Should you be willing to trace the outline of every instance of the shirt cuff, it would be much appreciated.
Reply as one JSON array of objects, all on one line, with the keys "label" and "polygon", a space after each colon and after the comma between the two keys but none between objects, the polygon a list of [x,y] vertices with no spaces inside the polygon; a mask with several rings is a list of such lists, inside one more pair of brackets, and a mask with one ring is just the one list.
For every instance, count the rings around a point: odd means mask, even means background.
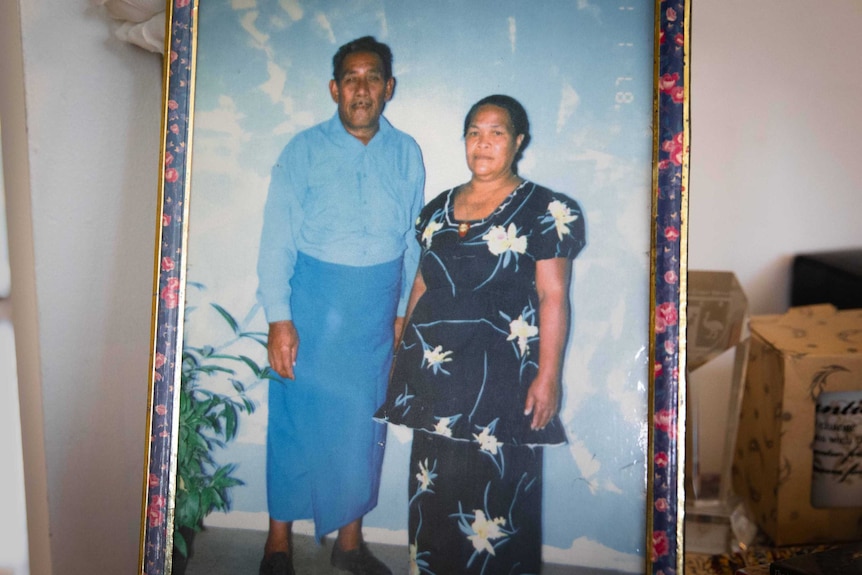
[{"label": "shirt cuff", "polygon": [[405,316],[408,304],[408,299],[402,299],[404,300],[399,300],[396,313],[397,317],[403,317]]},{"label": "shirt cuff", "polygon": [[280,304],[274,305],[265,308],[265,314],[267,323],[274,323],[280,321],[285,321],[292,320],[292,316],[290,306],[286,304]]}]

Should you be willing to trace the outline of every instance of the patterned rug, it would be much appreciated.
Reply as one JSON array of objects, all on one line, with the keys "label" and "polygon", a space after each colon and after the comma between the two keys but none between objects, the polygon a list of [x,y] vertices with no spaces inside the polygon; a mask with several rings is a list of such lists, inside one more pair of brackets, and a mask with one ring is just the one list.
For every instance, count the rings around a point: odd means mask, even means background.
[{"label": "patterned rug", "polygon": [[684,561],[685,566],[684,575],[735,575],[737,569],[759,565],[768,564],[775,560],[834,548],[836,545],[814,545],[812,546],[784,547],[752,546],[745,550],[733,553],[717,555],[686,554]]}]

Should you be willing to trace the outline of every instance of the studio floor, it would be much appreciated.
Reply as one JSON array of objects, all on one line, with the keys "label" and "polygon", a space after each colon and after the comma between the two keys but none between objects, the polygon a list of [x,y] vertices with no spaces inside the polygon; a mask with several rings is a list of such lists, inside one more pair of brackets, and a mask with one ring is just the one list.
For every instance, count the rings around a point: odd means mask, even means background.
[{"label": "studio floor", "polygon": [[[197,535],[194,544],[194,554],[188,564],[186,575],[257,575],[265,536],[262,531],[209,527]],[[294,565],[297,575],[343,575],[347,572],[331,567],[329,561],[332,542],[318,546],[311,536],[294,535]],[[408,551],[402,546],[371,543],[370,547],[374,554],[392,569],[394,575],[408,575]],[[547,564],[542,571],[542,575],[612,575],[616,572],[551,564]]]}]

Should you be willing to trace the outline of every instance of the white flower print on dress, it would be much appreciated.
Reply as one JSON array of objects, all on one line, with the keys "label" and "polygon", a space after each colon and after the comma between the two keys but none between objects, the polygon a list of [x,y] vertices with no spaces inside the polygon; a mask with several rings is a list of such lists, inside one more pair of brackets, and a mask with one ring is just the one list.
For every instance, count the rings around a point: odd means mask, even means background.
[{"label": "white flower print on dress", "polygon": [[509,323],[510,330],[510,334],[507,338],[507,341],[516,340],[522,357],[526,354],[528,341],[532,337],[538,335],[538,327],[529,323],[523,319],[523,314]]},{"label": "white flower print on dress", "polygon": [[418,471],[415,475],[418,484],[414,493],[408,502],[408,506],[412,505],[415,500],[424,494],[434,494],[433,488],[435,479],[439,476],[436,472],[437,466],[437,459],[429,466],[428,458],[418,462]]},{"label": "white flower print on dress", "polygon": [[452,437],[452,431],[450,427],[452,422],[451,418],[447,417],[441,417],[435,425],[434,432],[445,437]]},{"label": "white flower print on dress", "polygon": [[481,238],[487,242],[489,251],[493,254],[498,256],[508,251],[512,251],[518,254],[522,254],[526,252],[527,244],[527,236],[517,236],[517,229],[514,223],[510,223],[507,229],[502,226],[494,226]]},{"label": "white flower print on dress", "polygon": [[422,573],[419,569],[419,565],[416,561],[416,544],[411,542],[410,547],[410,575],[419,575]]},{"label": "white flower print on dress", "polygon": [[505,229],[501,226],[494,226],[481,238],[487,242],[489,251],[493,254],[498,256],[507,251],[509,246],[508,239]]},{"label": "white flower print on dress", "polygon": [[498,517],[492,520],[487,518],[482,510],[476,509],[474,513],[475,518],[470,527],[473,533],[468,538],[477,552],[487,552],[492,555],[495,555],[494,547],[491,542],[492,539],[498,539],[508,536],[501,528],[506,522],[504,518]]},{"label": "white flower print on dress", "polygon": [[440,370],[448,374],[441,366],[442,363],[451,362],[452,358],[448,356],[453,353],[451,350],[443,352],[441,344],[432,349],[429,347],[424,350],[423,357],[425,362],[427,362],[427,367],[432,370],[435,374]]},{"label": "white flower print on dress", "polygon": [[[494,278],[501,269],[508,267],[510,263],[514,262],[515,271],[518,271],[518,257],[527,252],[528,240],[527,235],[518,236],[518,228],[514,223],[510,223],[507,229],[499,225],[491,227],[488,232],[483,235],[481,239],[485,241],[487,248],[491,254],[498,257],[495,267],[486,280],[472,289],[479,290]],[[474,245],[482,245],[477,240]]]},{"label": "white flower print on dress", "polygon": [[473,436],[479,444],[482,451],[486,451],[493,455],[497,455],[498,451],[498,446],[501,445],[491,431],[489,427],[484,427],[479,435],[473,433]]},{"label": "white flower print on dress", "polygon": [[434,234],[443,227],[443,222],[437,221],[430,221],[423,231],[422,236],[422,241],[426,249],[430,248],[432,244],[432,238]]},{"label": "white flower print on dress", "polygon": [[409,575],[422,575],[423,573],[433,575],[433,573],[428,569],[429,563],[423,558],[429,555],[429,552],[418,552],[418,545],[414,543],[409,545]]},{"label": "white flower print on dress", "polygon": [[420,569],[416,559],[417,551],[417,546],[414,544],[409,544],[409,575],[421,575]]},{"label": "white flower print on dress", "polygon": [[548,206],[548,211],[553,219],[557,234],[559,239],[562,240],[564,235],[570,234],[570,230],[568,224],[578,219],[578,215],[572,213],[570,208],[564,203],[558,200],[552,200]]},{"label": "white flower print on dress", "polygon": [[436,466],[436,462],[429,470],[427,457],[425,460],[419,463],[419,473],[416,474],[416,478],[419,483],[418,490],[423,492],[428,490],[434,484],[434,480],[438,476],[435,472]]}]

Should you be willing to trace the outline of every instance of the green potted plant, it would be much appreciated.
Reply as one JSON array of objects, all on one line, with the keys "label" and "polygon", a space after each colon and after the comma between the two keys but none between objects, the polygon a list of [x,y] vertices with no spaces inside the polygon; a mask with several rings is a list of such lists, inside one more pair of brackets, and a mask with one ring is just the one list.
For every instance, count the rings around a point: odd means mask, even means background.
[{"label": "green potted plant", "polygon": [[[245,332],[231,314],[217,304],[210,304],[232,329],[233,337],[218,347],[207,345],[199,347],[184,345],[182,357],[176,486],[173,543],[172,572],[177,575],[184,573],[186,564],[192,554],[193,537],[203,528],[203,519],[213,511],[229,511],[231,503],[230,489],[244,483],[234,475],[237,466],[233,463],[219,464],[214,456],[215,451],[224,447],[237,436],[239,416],[243,413],[252,413],[256,407],[246,392],[254,385],[269,378],[269,370],[247,356],[230,352],[231,347],[242,340],[251,340],[266,347],[266,334],[258,332]],[[233,389],[231,394],[214,392],[203,384],[212,377],[227,378]]]}]

